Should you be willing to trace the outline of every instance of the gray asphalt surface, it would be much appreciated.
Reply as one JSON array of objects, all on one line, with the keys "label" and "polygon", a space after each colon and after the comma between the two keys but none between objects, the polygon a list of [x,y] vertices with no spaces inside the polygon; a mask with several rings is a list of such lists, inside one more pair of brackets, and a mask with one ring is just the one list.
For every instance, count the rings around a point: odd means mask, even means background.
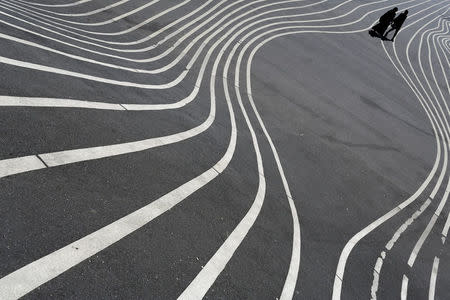
[{"label": "gray asphalt surface", "polygon": [[[450,48],[448,42],[448,0],[413,1],[198,1],[125,1],[121,4],[114,0],[76,2],[49,0],[41,3],[11,0],[0,1],[0,299],[112,299],[173,299],[177,297],[219,299],[450,299],[450,254],[446,236],[450,225],[447,198],[450,191],[448,169]],[[395,42],[383,41],[368,35],[368,30],[381,14],[394,6],[411,12]],[[63,156],[54,167],[46,154],[84,148],[75,163]],[[127,143],[156,139],[166,144],[124,149]],[[171,109],[157,109],[151,105],[175,103],[191,95],[192,101]],[[116,110],[85,107],[90,103],[120,104]],[[160,212],[155,218],[133,213],[144,207]],[[145,110],[129,110],[127,104],[147,104]],[[144,26],[120,35],[107,34],[127,30],[144,21]],[[116,3],[114,7],[86,16],[73,16],[100,9]],[[118,20],[104,25],[85,25],[114,18]],[[165,30],[146,42],[132,42]],[[107,235],[95,235],[112,223]],[[142,70],[162,69],[161,73],[147,74]],[[119,17],[148,3],[146,7],[124,17]],[[166,86],[182,74],[187,75],[171,86]],[[230,158],[229,164],[216,164],[225,157]],[[190,188],[193,177],[202,179]],[[150,62],[132,61],[158,57]],[[261,120],[271,138],[267,139]],[[192,128],[203,128],[190,135]]]}]

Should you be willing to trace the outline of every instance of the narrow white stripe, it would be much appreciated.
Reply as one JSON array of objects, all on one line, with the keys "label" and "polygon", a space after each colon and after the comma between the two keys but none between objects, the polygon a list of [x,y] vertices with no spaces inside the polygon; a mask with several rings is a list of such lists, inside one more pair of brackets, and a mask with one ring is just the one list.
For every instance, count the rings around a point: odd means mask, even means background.
[{"label": "narrow white stripe", "polygon": [[429,294],[428,299],[430,300],[434,300],[435,298],[435,293],[437,277],[439,264],[439,258],[435,256],[432,268],[431,276],[430,277],[430,281]]},{"label": "narrow white stripe", "polygon": [[[235,88],[237,98],[240,108],[252,137],[252,142],[257,161],[258,174],[259,180],[257,193],[251,207],[247,213],[228,237],[225,241],[210,259],[189,285],[178,298],[187,300],[196,299],[202,299],[225,267],[253,225],[257,218],[264,202],[266,187],[262,157],[260,152],[257,138],[245,108],[238,88]],[[228,89],[228,82],[226,76],[233,56],[240,44],[236,44],[229,55],[224,67],[223,75],[223,82],[225,94],[228,103],[231,101]],[[235,85],[239,82],[238,72],[236,72]],[[241,62],[240,59],[236,65],[236,69],[239,70]]]},{"label": "narrow white stripe", "polygon": [[442,235],[445,237],[447,237],[450,226],[450,211],[449,214],[448,214],[446,222],[442,231]]},{"label": "narrow white stripe", "polygon": [[400,226],[394,234],[393,236],[385,246],[387,250],[391,250],[394,245],[403,233],[414,221],[416,219],[424,212],[431,202],[431,200],[429,197],[422,205],[419,210],[418,210],[408,219]]},{"label": "narrow white stripe", "polygon": [[33,2],[26,1],[22,0],[18,0],[18,1],[33,5],[37,6],[54,7],[68,7],[75,6],[86,3],[91,1],[93,0],[82,0],[71,3],[65,4],[45,4]]},{"label": "narrow white stripe", "polygon": [[[338,300],[341,298],[342,281],[344,275],[346,263],[351,252],[355,245],[363,238],[372,231],[395,215],[400,211],[416,200],[418,197],[428,185],[437,170],[440,159],[440,143],[434,122],[432,118],[423,104],[419,96],[402,73],[398,68],[389,55],[383,43],[382,42],[383,47],[391,62],[416,95],[423,107],[431,123],[436,141],[436,148],[437,148],[435,161],[433,167],[428,176],[419,188],[414,194],[399,205],[361,230],[348,241],[344,247],[339,258],[333,289],[332,300]],[[406,28],[413,24],[409,24]]]},{"label": "narrow white stripe", "polygon": [[445,191],[443,198],[435,212],[431,218],[427,226],[416,243],[414,248],[410,255],[409,259],[408,260],[408,264],[411,268],[412,267],[417,257],[420,250],[432,229],[438,218],[448,198],[449,192],[450,191]]},{"label": "narrow white stripe", "polygon": [[[99,9],[94,10],[82,13],[74,13],[76,14],[70,13],[60,13],[52,11],[37,7],[32,7],[30,4],[20,3],[21,7],[29,7],[34,10],[42,11],[48,13],[61,16],[75,17],[90,16],[104,11],[115,7],[130,1],[131,0],[123,0],[119,1]],[[11,1],[14,3],[18,3],[18,1]],[[61,19],[59,20],[63,21],[67,20]],[[46,15],[46,17],[52,17],[47,15]]]},{"label": "narrow white stripe", "polygon": [[408,285],[408,281],[409,281],[407,276],[405,275],[403,275],[403,277],[401,289],[401,300],[406,300],[407,298]]}]

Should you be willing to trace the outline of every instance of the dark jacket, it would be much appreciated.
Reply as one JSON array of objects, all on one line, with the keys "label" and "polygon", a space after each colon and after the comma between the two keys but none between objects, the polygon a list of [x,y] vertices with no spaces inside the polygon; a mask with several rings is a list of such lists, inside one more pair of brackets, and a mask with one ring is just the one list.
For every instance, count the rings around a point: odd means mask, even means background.
[{"label": "dark jacket", "polygon": [[392,28],[394,28],[399,29],[403,24],[407,17],[407,14],[403,12],[404,13],[399,14],[393,21]]}]

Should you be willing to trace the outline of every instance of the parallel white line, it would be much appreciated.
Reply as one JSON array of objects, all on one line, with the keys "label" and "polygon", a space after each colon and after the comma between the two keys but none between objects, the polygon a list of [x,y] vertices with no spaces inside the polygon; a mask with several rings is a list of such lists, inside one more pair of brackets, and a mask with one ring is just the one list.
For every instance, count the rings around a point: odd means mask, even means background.
[{"label": "parallel white line", "polygon": [[432,270],[430,278],[430,282],[428,298],[430,300],[434,300],[435,298],[435,294],[437,277],[439,264],[439,258],[435,256],[432,268]]},{"label": "parallel white line", "polygon": [[[408,227],[423,213],[430,203],[432,199],[428,198],[418,211],[417,211],[398,228],[391,239],[386,245],[386,250],[391,250],[394,245],[400,237],[403,232],[405,232]],[[440,175],[436,184],[430,196],[433,199],[441,185],[443,178],[446,173],[448,157],[447,152],[447,147],[446,143],[443,143],[444,151],[444,163]],[[373,299],[376,299],[376,294],[378,283],[381,265],[376,275],[374,272],[374,277],[371,290],[373,291],[372,296]],[[421,27],[417,32],[435,20],[435,18]],[[439,27],[443,27],[444,24],[442,22],[441,26],[439,25],[427,31],[433,30]],[[440,157],[440,146],[437,151],[439,152],[437,157]],[[410,43],[413,40],[414,36],[410,39]],[[386,252],[383,250],[384,256],[386,256]],[[378,258],[376,266],[378,265],[378,260],[381,258]],[[426,33],[426,30],[422,35]],[[441,134],[443,139],[442,132]],[[422,99],[423,101],[426,99]]]},{"label": "parallel white line", "polygon": [[[178,26],[176,30],[164,37],[164,39],[160,41],[149,47],[140,49],[130,50],[127,52],[144,52],[153,49],[157,46],[161,45],[165,41],[176,35],[182,31],[195,24],[212,12],[218,7],[228,0],[222,0],[216,3],[213,7],[209,8],[207,11],[202,13],[198,15],[192,20],[181,26]],[[181,22],[195,15],[204,8],[214,0],[208,0],[201,5],[196,8],[183,16],[152,33],[134,42],[142,43],[150,40],[155,37],[172,28]],[[90,43],[83,41],[82,42],[114,51],[121,51],[122,49],[109,48],[100,44]],[[127,45],[128,41],[122,44]]]},{"label": "parallel white line", "polygon": [[[1,11],[2,14],[20,21],[27,24],[35,26],[35,27],[64,37],[75,41],[100,47],[110,50],[125,52],[134,52],[129,50],[123,49],[117,49],[105,46],[91,42],[79,39],[39,25],[33,23]],[[181,4],[179,4],[164,11],[150,17],[140,23],[125,30],[117,32],[98,32],[90,31],[86,33],[95,34],[109,36],[124,35],[136,30],[143,26],[168,13],[176,9]],[[106,40],[90,37],[76,33],[72,32],[70,33],[75,34],[84,38],[103,43],[114,45],[133,45],[141,43],[146,40],[143,38],[129,42],[118,42]],[[216,12],[215,14],[210,17],[205,21],[202,22],[203,29],[205,28],[205,24],[215,20],[214,24],[218,26],[219,22],[216,20],[219,15],[228,9],[246,0],[239,0],[234,3],[230,4]],[[67,31],[69,30],[58,27],[49,24],[50,26],[55,27],[60,30]],[[257,2],[267,1],[265,0],[258,0]],[[199,24],[196,28],[201,28]],[[31,19],[35,19],[37,18],[29,17]],[[47,23],[42,21],[40,22],[47,24]],[[219,3],[226,2],[226,0]],[[180,3],[184,5],[184,2]],[[219,5],[214,6],[218,7]],[[81,29],[77,29],[81,31]]]},{"label": "parallel white line", "polygon": [[[408,260],[408,264],[411,268],[412,267],[417,257],[417,256],[429,234],[433,228],[444,207],[447,201],[449,195],[449,191],[445,191],[444,195],[435,212],[432,216],[424,231],[422,233],[415,245],[413,251],[412,251]],[[450,186],[450,182],[447,186],[448,187]]]},{"label": "parallel white line", "polygon": [[[265,188],[265,182],[262,184],[261,169],[258,163],[258,169],[260,173],[260,183],[255,201],[249,211],[232,233],[217,251],[183,292],[178,299],[199,299],[203,298],[218,276],[222,271],[254,223],[261,207],[263,203],[264,197],[261,190]],[[295,287],[300,259],[300,233],[298,224],[298,231],[296,236],[296,230],[294,230],[294,242],[298,240],[298,248],[293,245],[293,251],[298,251],[298,256],[294,254],[291,258],[290,268],[286,282],[283,288],[282,299],[289,299],[293,294]],[[248,118],[243,106],[239,90],[239,70],[243,53],[248,46],[262,36],[270,32],[269,31],[255,37],[245,46],[240,55],[236,64],[235,76],[235,86],[237,98],[247,122]],[[273,36],[260,43],[254,50],[253,54],[265,43],[277,37],[287,35],[286,33],[282,33]],[[224,86],[227,91],[228,86],[226,80],[224,80]],[[233,50],[227,61],[227,65],[234,52]],[[226,67],[223,74],[225,79],[227,69]],[[257,141],[255,136],[255,143],[257,146]],[[240,45],[236,45],[234,50]]]},{"label": "parallel white line", "polygon": [[[230,148],[230,146],[229,146],[227,151],[228,157],[227,156],[227,155],[220,161],[216,164],[215,168],[210,169],[210,170],[215,169],[215,170],[219,170],[218,173],[219,172],[223,171],[226,166],[231,158],[232,154],[228,154],[231,153],[228,151]],[[10,284],[12,279],[13,282],[14,281],[13,277],[16,276],[18,278],[26,278],[17,274],[19,270],[7,276],[9,278],[9,282]],[[232,130],[232,138],[229,140],[231,141],[230,144],[231,146],[233,143],[233,138],[235,144],[235,136],[236,132]],[[32,270],[32,269],[38,265],[40,265],[38,263],[34,262],[35,263],[30,264],[28,268]],[[44,265],[48,263],[50,263],[56,261],[50,258],[46,257],[47,258],[47,262],[44,263]],[[213,89],[214,87],[214,83],[213,85],[215,73],[211,78],[212,83],[211,88]],[[216,176],[217,172],[211,172],[214,173],[211,175],[210,173],[210,176]],[[30,276],[32,277],[31,280],[34,280],[38,277],[34,276]],[[40,278],[37,280],[41,282],[43,281],[42,278]],[[63,252],[61,248],[61,250],[60,252],[56,251],[59,253],[58,255],[62,253]],[[215,66],[215,68],[218,63],[218,61],[217,59]],[[51,278],[58,275],[53,274]],[[233,120],[234,120],[234,116],[230,119]],[[186,196],[186,194],[184,191],[183,195]],[[65,263],[65,261],[63,258],[62,262]],[[231,115],[232,111],[230,108],[230,113]],[[177,190],[178,194],[179,193],[182,192]],[[321,32],[319,31],[311,31],[314,32]],[[231,106],[231,103],[228,103],[229,106]],[[45,269],[46,270],[48,269],[48,265]],[[25,289],[29,289],[30,288],[29,286]],[[300,31],[297,33],[303,32],[305,31]],[[54,273],[55,270],[56,269],[52,269]],[[329,31],[331,32],[329,33],[335,33],[333,32]],[[285,33],[282,35],[286,35],[286,33]],[[222,53],[221,53],[218,55],[222,55]],[[212,95],[214,94],[212,90]],[[67,248],[62,248],[65,249],[67,250]],[[235,150],[231,151],[231,152],[235,152],[233,151]],[[162,206],[158,206],[156,207],[160,207]],[[234,124],[232,127],[235,126]],[[26,267],[23,268],[27,268],[27,265]],[[42,269],[37,268],[40,270]],[[339,32],[337,33],[342,33],[340,32]],[[1,279],[0,282],[2,282]],[[6,280],[4,281],[8,281],[8,280]],[[234,139],[233,137],[234,134]],[[48,275],[47,278],[49,277]]]},{"label": "parallel white line", "polygon": [[[133,26],[124,30],[113,32],[103,32],[91,31],[75,27],[65,24],[61,24],[55,21],[49,20],[49,18],[56,18],[50,16],[41,18],[40,13],[35,13],[31,16],[27,9],[16,4],[8,2],[3,2],[0,7],[19,15],[57,29],[63,31],[92,40],[95,40],[100,42],[112,44],[113,43],[106,40],[102,40],[87,36],[63,28],[70,28],[76,31],[83,32],[88,34],[110,36],[122,35],[130,33],[159,18],[188,4],[192,0],[184,0],[184,1],[173,6],[152,16],[139,24]],[[93,23],[86,23],[70,21],[65,21],[68,23],[81,26],[102,26],[112,24],[139,12],[161,1],[162,0],[154,0],[142,6],[118,16],[104,21]],[[13,18],[42,29],[52,32],[45,27],[40,26],[32,22],[26,21],[22,18],[13,17]]]},{"label": "parallel white line", "polygon": [[[107,10],[118,6],[125,3],[129,2],[131,0],[124,0],[118,1],[105,7],[90,11],[82,13],[60,13],[52,11],[51,11],[37,7],[33,7],[32,5],[13,0],[12,2],[27,7],[37,10],[56,15],[71,17],[75,17],[92,16],[92,15],[100,13]],[[61,19],[59,20],[63,21],[67,20]],[[52,17],[50,16],[46,15],[48,16],[46,17]]]},{"label": "parallel white line", "polygon": [[[34,64],[30,65],[30,63],[11,59],[0,56],[0,62],[7,63],[17,66],[32,68],[31,66],[35,66],[39,70],[48,72],[52,72],[58,74],[73,76],[106,83],[112,83],[118,85],[139,87],[142,88],[151,88],[156,85],[151,85],[135,84],[127,82],[121,84],[120,82],[109,79],[105,79],[100,77],[77,73],[55,68]],[[161,85],[160,88],[167,88],[175,86],[178,83],[186,76],[189,69],[202,50],[213,36],[207,37],[207,39],[197,51],[194,56],[188,64],[188,70],[183,71],[178,78],[169,83]],[[327,28],[340,27],[354,24],[360,21],[371,13],[367,13],[356,21],[343,24],[319,26],[303,26],[306,28]],[[292,23],[287,21],[288,22],[279,22],[260,27],[264,28],[275,25],[281,24]],[[150,71],[148,70],[139,70],[139,72],[147,73],[154,72],[158,72],[163,69]],[[360,7],[376,3],[385,2],[385,0],[375,2],[359,6],[353,10],[355,10]],[[184,55],[182,51],[181,55],[168,67],[172,67],[180,57]],[[230,34],[234,28],[221,38],[223,39]],[[151,59],[152,60],[160,59],[161,55],[158,56]],[[405,1],[404,3],[411,2],[415,0]],[[196,41],[194,39],[188,47]],[[437,4],[430,6],[430,8],[436,6]],[[303,23],[306,21],[298,21],[299,22]],[[376,11],[383,9],[383,8],[375,10]],[[327,19],[335,19],[336,17]],[[167,70],[167,67],[162,68]],[[327,20],[326,18],[321,20]],[[292,0],[297,1],[299,0]]]},{"label": "parallel white line", "polygon": [[[71,26],[66,24],[62,24],[58,22],[49,20],[50,19],[55,19],[61,22],[65,22],[69,24],[84,26],[92,26],[92,27],[108,25],[119,21],[125,18],[135,14],[161,1],[162,0],[154,0],[147,3],[120,15],[114,17],[103,21],[86,23],[87,22],[80,22],[70,21],[59,18],[34,11],[33,10],[16,3],[7,0],[3,0],[2,5],[3,7],[6,6],[14,8],[14,10],[24,12],[22,15],[27,17],[34,16],[33,20],[34,19],[38,21],[51,26],[48,22],[82,32],[89,33],[96,33],[79,28]],[[174,10],[173,7],[177,7],[178,8],[190,2],[192,0],[185,0],[182,5],[179,4],[171,7],[159,13],[163,13],[165,14]],[[125,3],[130,0],[123,0],[117,3],[120,4],[115,3],[107,7],[110,8],[122,4],[121,2]],[[105,8],[102,8],[89,12],[89,16],[90,14],[105,10]],[[46,22],[42,22],[42,19],[46,21]],[[107,35],[110,33],[106,33]]]},{"label": "parallel white line", "polygon": [[[406,49],[409,65],[421,87],[427,96],[428,102],[432,104],[443,128],[448,142],[448,125],[447,120],[441,106],[440,106],[437,98],[434,93],[435,99],[438,103],[440,110],[444,117],[446,126],[443,123],[439,116],[439,113],[434,105],[433,101],[429,96],[415,73],[415,71],[410,61],[409,52],[409,48],[415,36],[425,27],[436,19],[436,17],[421,27],[420,29],[416,31],[409,41]],[[417,211],[399,227],[390,241],[386,245],[386,249],[390,250],[403,232],[412,224],[417,217],[421,215],[428,205],[431,200],[429,198],[418,211]],[[435,186],[430,196],[433,199],[441,185],[444,176],[447,170],[447,143],[443,143],[445,157],[444,158],[444,162],[441,173]],[[431,32],[429,32],[439,27],[442,27],[441,31],[443,31],[443,23],[439,25],[422,33],[419,45],[419,49],[418,53],[419,61],[423,75],[428,84],[428,82],[421,63],[421,51],[424,34],[428,33],[427,41],[429,41]],[[372,298],[376,300],[376,293],[378,285],[379,276],[374,273],[374,277],[371,290],[375,292],[375,293],[372,293]],[[423,101],[425,102],[426,100],[412,81],[411,84],[415,86]],[[378,265],[380,258],[378,258],[375,269]],[[442,138],[444,140],[441,130],[439,130]],[[380,269],[384,258],[381,261]],[[387,254],[383,251],[384,256]],[[441,151],[439,147],[437,151]],[[399,64],[401,64],[400,62],[397,57]],[[432,91],[430,84],[429,86]]]},{"label": "parallel white line", "polygon": [[[422,246],[427,238],[438,218],[442,210],[445,205],[448,198],[448,191],[446,191],[439,205],[427,226],[416,243],[412,252],[408,260],[408,266],[412,267]],[[435,100],[439,107],[444,117],[446,125],[445,125],[440,116],[440,115],[427,91],[426,91],[418,77],[412,65],[409,55],[409,49],[410,43],[408,43],[407,50],[407,59],[410,67],[415,77],[418,81],[428,99],[431,103],[436,113],[441,124],[445,135],[445,139],[450,146],[450,138],[448,132],[450,129],[446,118],[438,99],[436,98]],[[419,57],[419,65],[421,65],[421,51],[422,39],[421,39],[418,53]],[[447,185],[446,190],[449,190],[450,186],[450,176]],[[427,81],[429,86],[430,86],[428,79],[425,75],[425,81]],[[393,49],[396,55],[395,48],[395,44]]]},{"label": "parallel white line", "polygon": [[50,7],[70,7],[75,6],[86,3],[91,1],[93,0],[80,0],[75,2],[64,4],[44,4],[40,3],[32,2],[21,0],[18,1],[37,6]]},{"label": "parallel white line", "polygon": [[[425,180],[421,185],[416,192],[403,202],[361,230],[348,241],[342,251],[338,263],[334,281],[332,299],[335,300],[339,300],[341,296],[342,283],[344,275],[346,263],[351,252],[358,242],[372,231],[395,215],[417,199],[420,196],[434,176],[439,164],[438,150],[437,150],[435,161],[431,171]],[[398,68],[386,50],[384,43],[382,43],[383,47],[391,62],[413,91],[423,107],[427,116],[431,123],[436,140],[437,149],[440,149],[440,144],[435,124],[434,124],[432,116],[423,104],[415,90],[412,87],[409,82]],[[442,10],[440,9],[436,11]]]},{"label": "parallel white line", "polygon": [[[154,45],[140,49],[120,49],[112,48],[97,44],[77,39],[54,31],[50,29],[44,29],[46,30],[64,37],[76,40],[77,41],[82,42],[104,48],[109,50],[123,52],[141,52],[150,50],[162,44],[175,35],[171,34]],[[188,37],[200,29],[204,28],[208,22],[216,19],[220,12],[221,12],[236,4],[229,5],[215,14],[186,34],[182,38],[178,38],[177,43],[171,48],[175,48]],[[353,2],[353,0],[348,0],[330,9],[314,12],[306,13],[298,15],[294,15],[291,17],[298,16],[308,16],[331,11],[348,3]],[[127,60],[127,59],[120,56],[112,55],[108,55],[104,53],[88,49],[67,43],[64,42],[64,44],[86,51],[119,59]],[[6,25],[40,36],[41,37],[50,39],[60,43],[63,42],[46,36],[10,23]],[[306,0],[287,0],[285,1],[271,3],[258,8],[257,9],[279,4],[303,1]],[[241,9],[237,9],[223,17],[218,21],[216,21],[216,26],[224,20],[235,12]],[[352,12],[361,7],[368,5],[384,2],[389,0],[385,0],[381,1],[377,1],[358,6],[357,8],[352,10]],[[20,20],[23,22],[31,24],[31,23],[10,15],[3,12],[0,12],[1,13],[13,18]],[[128,60],[138,62],[148,62],[148,60],[136,60],[128,59]],[[286,17],[284,16],[277,16],[279,17],[264,19],[267,20]],[[307,20],[303,22],[310,22],[321,21],[321,20]],[[327,18],[322,20],[337,19],[335,18]],[[296,8],[286,8],[281,10],[294,9]],[[221,25],[223,27],[231,23],[230,21],[225,25]],[[135,43],[144,41],[141,39]],[[319,3],[312,3],[312,5],[315,5]],[[412,0],[407,2],[417,1],[416,0]],[[256,1],[256,2],[265,1],[265,0]],[[337,17],[345,16],[346,14]],[[252,12],[256,10],[253,8]],[[233,20],[239,19],[237,17]],[[186,52],[186,48],[185,50],[181,52]],[[207,33],[203,33],[203,36]]]},{"label": "parallel white line", "polygon": [[[102,62],[92,59],[85,58],[77,55],[71,54],[32,42],[4,34],[0,34],[0,38],[5,39],[51,52],[82,61],[136,73],[151,74],[157,74],[168,70],[180,62],[201,38],[218,26],[212,26],[194,39],[186,47],[171,63],[159,68],[150,70],[125,67],[114,64]],[[253,9],[242,15],[226,23],[213,34],[206,38],[205,42],[202,42],[196,52],[187,64],[187,69],[190,69],[200,55],[203,50],[212,39],[220,33],[226,26],[239,19],[259,9],[277,4],[287,2],[286,1],[282,1]],[[143,59],[134,59],[117,56],[86,49],[82,49],[97,54],[102,54],[106,56],[139,63],[150,62],[160,60],[172,52],[184,39],[184,38],[178,40],[176,45],[168,49],[164,52],[154,57]],[[247,19],[232,27],[227,33],[222,36],[221,40],[228,36],[241,25],[262,15],[272,13],[280,10],[271,10]],[[316,3],[298,7],[295,8],[302,8],[316,5],[327,1],[329,0],[323,0]],[[256,25],[255,22],[245,27],[246,28]],[[297,1],[305,1],[303,0],[287,0],[288,2]],[[16,25],[8,24],[20,30]],[[294,8],[280,9],[283,10],[296,9]],[[0,23],[6,23],[8,22],[0,20]],[[31,33],[29,30],[23,29],[27,32]],[[39,34],[37,36],[46,37]],[[67,44],[65,41],[60,43]],[[49,39],[59,41],[52,38]]]},{"label": "parallel white line", "polygon": [[[78,162],[108,157],[140,151],[147,150],[152,148],[175,143],[182,140],[190,138],[201,133],[210,127],[214,120],[215,116],[215,102],[211,98],[211,109],[208,119],[198,126],[184,132],[162,137],[152,138],[144,140],[126,143],[86,148],[62,151],[52,153],[40,154],[37,156],[44,161],[47,166],[52,167]],[[11,168],[10,165],[14,162],[21,166],[23,158],[19,157],[14,159],[9,160],[7,164],[3,165],[3,161],[0,160],[0,166],[3,168]],[[223,48],[223,51],[219,52],[221,57],[222,53],[230,44],[233,39],[229,39]],[[35,170],[34,169],[26,170],[22,168],[17,169],[13,167],[13,170],[17,170],[22,172]],[[5,171],[5,174],[12,175],[18,173],[13,173],[13,171]],[[201,70],[202,73],[206,68],[206,63],[204,63]],[[213,48],[211,48],[207,56],[211,55]],[[132,106],[126,105],[125,109],[132,108]],[[220,43],[221,39],[215,43]],[[141,104],[138,108],[142,108]]]},{"label": "parallel white line", "polygon": [[[116,242],[147,224],[152,220],[176,205],[212,180],[227,167],[233,156],[235,150],[237,135],[237,130],[232,103],[227,100],[231,124],[231,132],[230,141],[225,154],[215,165],[206,171],[146,206],[82,238],[19,269],[0,279],[0,299],[15,299],[23,296],[34,289]],[[215,78],[222,52],[218,56],[213,68],[212,74],[210,78],[210,96],[215,104]]]},{"label": "parallel white line", "polygon": [[[108,157],[139,151],[147,150],[151,148],[174,143],[181,140],[192,137],[206,130],[212,123],[214,119],[214,114],[210,113],[207,120],[205,122],[194,128],[182,133],[174,134],[170,136],[154,138],[127,143],[87,148],[62,151],[52,153],[40,154],[39,158],[45,161],[45,162],[49,167],[83,161]],[[278,30],[282,30],[296,28],[311,27],[309,26],[290,26],[279,29],[274,29],[266,32],[271,33]],[[19,164],[21,163],[21,158],[19,157],[14,160]],[[347,24],[355,23],[363,19],[368,13],[358,20]],[[231,41],[231,38],[226,44],[223,49],[227,48]],[[245,38],[254,32],[258,30],[254,30],[247,34]],[[203,72],[207,65],[203,64],[202,68]],[[325,32],[323,31],[307,31],[310,32]],[[332,30],[327,33],[334,33]],[[376,10],[381,10],[385,8],[381,8]],[[358,31],[350,31],[352,32],[359,32]],[[220,40],[215,42],[220,43]],[[0,160],[0,165],[3,163]],[[125,108],[129,109],[126,105]],[[12,175],[9,171],[8,174]]]},{"label": "parallel white line", "polygon": [[278,153],[274,144],[257,109],[252,96],[251,79],[251,69],[253,57],[258,49],[254,48],[251,53],[247,63],[246,77],[249,101],[253,110],[270,146],[278,168],[288,202],[290,207],[293,224],[292,250],[290,264],[280,298],[280,300],[285,300],[292,299],[293,297],[297,281],[299,271],[301,254],[301,230],[296,207],[292,197],[288,183],[282,167]]},{"label": "parallel white line", "polygon": [[377,300],[377,294],[381,272],[384,261],[386,257],[386,250],[391,250],[394,245],[400,237],[402,233],[406,231],[406,230],[414,221],[416,219],[424,212],[431,202],[429,197],[416,212],[399,227],[392,237],[385,246],[385,250],[382,251],[375,264],[374,269],[373,276],[373,280],[371,288],[371,300]]},{"label": "parallel white line", "polygon": [[[161,1],[162,0],[153,0],[141,6],[120,15],[104,21],[92,23],[86,23],[70,21],[65,22],[78,25],[89,26],[99,26],[108,25],[121,20],[127,17],[137,13]],[[1,5],[8,5],[15,8],[17,10],[24,11],[28,11],[28,9],[19,5],[21,4],[15,4],[7,1],[3,1]],[[178,4],[170,8],[176,7],[180,7],[185,4],[189,3],[192,0],[185,0],[182,5]],[[48,19],[50,18],[54,18],[56,17],[48,16],[44,15],[44,18]],[[117,6],[117,3],[113,4],[114,5],[106,6],[109,8]],[[43,15],[43,13],[33,12],[34,15]],[[106,8],[102,8],[94,11],[95,12],[102,11]],[[76,30],[84,31],[84,30],[72,27],[70,27]],[[120,1],[124,3],[130,0]],[[68,25],[58,24],[62,26],[66,26]],[[88,31],[84,32],[92,33]],[[172,11],[168,9],[167,11]],[[109,33],[105,33],[106,35]]]},{"label": "parallel white line", "polygon": [[[438,83],[432,61],[431,56],[432,49],[431,48],[430,41],[431,40],[427,39],[428,55],[428,62],[430,66],[431,73],[433,77],[435,84],[443,102],[446,109],[448,116],[450,113],[450,111],[442,91]],[[434,48],[434,52],[437,57],[439,57],[438,51],[434,41],[435,34],[432,39],[433,41]],[[443,66],[440,60],[439,59],[439,63],[443,72],[444,78],[446,79],[445,71],[443,70]],[[445,79],[447,86],[448,88],[448,81],[446,80]],[[448,27],[448,22],[447,25]]]},{"label": "parallel white line", "polygon": [[[144,52],[153,49],[157,46],[161,44],[165,41],[176,35],[182,31],[195,24],[213,12],[224,3],[229,0],[222,0],[216,3],[215,5],[193,19],[184,25],[180,27],[175,31],[164,37],[164,39],[160,41],[149,47],[145,47],[140,49],[126,49],[114,48],[103,45],[81,40],[68,36],[64,35],[61,33],[53,31],[47,28],[45,30],[59,35],[65,37],[70,38],[76,41],[102,48],[113,51],[120,52]],[[189,17],[193,16],[212,2],[212,0],[208,0],[203,4],[196,9],[175,21],[172,22],[160,29],[146,36],[132,42],[118,42],[98,40],[100,42],[124,46],[129,45],[134,45],[146,42],[166,31],[172,28],[180,22]],[[202,24],[198,24],[195,28],[203,28]],[[91,39],[95,40],[97,39],[90,37],[86,37],[80,34],[80,36]],[[31,21],[26,24],[35,25]],[[218,12],[222,12],[222,10]]]},{"label": "parallel white line", "polygon": [[[450,96],[450,86],[449,81],[447,77],[446,72],[443,65],[439,52],[437,49],[436,45],[436,41],[437,40],[433,39],[433,45],[436,50],[436,55],[438,59],[439,63],[439,64],[441,67],[442,73],[445,79],[445,82],[447,86],[447,91]],[[445,59],[446,58],[445,53],[441,44],[442,43],[438,43],[439,47],[444,54]],[[450,69],[450,63],[447,59],[448,68],[449,67],[447,70]],[[450,114],[450,111],[448,111],[448,114]]]},{"label": "parallel white line", "polygon": [[[257,218],[264,202],[266,187],[262,157],[259,147],[258,141],[252,125],[245,108],[243,105],[241,95],[236,87],[237,94],[236,94],[238,102],[248,128],[250,132],[257,162],[258,176],[258,189],[254,200],[250,208],[244,217],[234,229],[225,241],[215,253],[208,261],[194,279],[178,298],[187,300],[198,299],[202,299],[233,255],[253,225]],[[224,89],[227,102],[231,101],[229,93],[227,75],[230,64],[234,54],[239,46],[237,43],[229,55],[224,67],[223,78]],[[235,85],[239,85],[239,79],[237,75],[235,78]],[[240,61],[237,61],[237,69],[239,70]],[[238,70],[236,74],[240,74]]]}]

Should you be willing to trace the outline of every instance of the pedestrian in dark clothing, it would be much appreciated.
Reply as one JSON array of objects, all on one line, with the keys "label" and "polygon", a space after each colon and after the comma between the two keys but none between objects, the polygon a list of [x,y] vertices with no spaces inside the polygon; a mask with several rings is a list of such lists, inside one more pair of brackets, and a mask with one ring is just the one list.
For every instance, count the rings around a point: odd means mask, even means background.
[{"label": "pedestrian in dark clothing", "polygon": [[386,31],[388,27],[394,19],[399,8],[395,7],[394,8],[388,11],[380,17],[379,22],[371,28],[380,36],[384,36],[384,32]]},{"label": "pedestrian in dark clothing", "polygon": [[392,36],[391,41],[394,41],[394,39],[402,26],[407,17],[408,11],[409,10],[405,10],[405,11],[399,14],[393,21],[391,25],[391,28],[386,32],[385,37],[392,31],[395,30],[393,37]]}]

